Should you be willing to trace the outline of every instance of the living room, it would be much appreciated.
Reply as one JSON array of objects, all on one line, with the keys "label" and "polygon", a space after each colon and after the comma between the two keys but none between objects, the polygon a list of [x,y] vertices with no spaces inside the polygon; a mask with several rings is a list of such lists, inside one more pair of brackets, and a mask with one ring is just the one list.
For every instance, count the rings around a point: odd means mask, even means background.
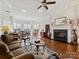
[{"label": "living room", "polygon": [[78,46],[79,42],[79,23],[78,25],[79,19],[79,1],[77,0],[45,0],[0,0],[0,39],[1,37],[0,42],[0,59],[70,59],[77,59],[79,58],[78,56],[79,50]]}]

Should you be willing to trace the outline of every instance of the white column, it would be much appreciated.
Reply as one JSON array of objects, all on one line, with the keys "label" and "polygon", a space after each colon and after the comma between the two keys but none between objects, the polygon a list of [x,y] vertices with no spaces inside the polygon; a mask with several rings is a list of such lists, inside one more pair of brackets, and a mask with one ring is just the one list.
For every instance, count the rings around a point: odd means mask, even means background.
[{"label": "white column", "polygon": [[53,39],[53,26],[50,26],[51,34],[51,39]]},{"label": "white column", "polygon": [[33,25],[33,21],[31,21],[31,28],[30,35],[31,33],[30,37],[30,41],[34,41],[33,33],[34,29]]},{"label": "white column", "polygon": [[71,43],[71,26],[68,26],[68,43]]}]

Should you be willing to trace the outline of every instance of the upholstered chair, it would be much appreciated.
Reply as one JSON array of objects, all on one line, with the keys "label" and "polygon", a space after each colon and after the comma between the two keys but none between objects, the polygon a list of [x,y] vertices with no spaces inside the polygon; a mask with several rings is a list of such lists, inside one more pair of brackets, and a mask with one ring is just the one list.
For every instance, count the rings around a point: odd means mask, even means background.
[{"label": "upholstered chair", "polygon": [[[15,57],[14,56],[9,50],[9,49],[5,43],[1,41],[0,42],[0,59],[35,59],[33,54],[31,53],[26,53],[26,52],[22,54]],[[17,53],[17,52],[16,51],[16,53]]]}]

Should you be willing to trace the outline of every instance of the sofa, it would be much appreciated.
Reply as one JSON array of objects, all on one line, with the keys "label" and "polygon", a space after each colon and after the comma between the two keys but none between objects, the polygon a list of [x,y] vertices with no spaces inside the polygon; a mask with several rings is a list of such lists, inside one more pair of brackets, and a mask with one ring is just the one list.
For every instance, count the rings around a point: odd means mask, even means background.
[{"label": "sofa", "polygon": [[0,44],[0,59],[35,59],[34,55],[30,52],[25,52],[22,48],[18,40],[17,38],[17,40],[13,40],[10,36],[9,34],[7,35],[1,35]]}]

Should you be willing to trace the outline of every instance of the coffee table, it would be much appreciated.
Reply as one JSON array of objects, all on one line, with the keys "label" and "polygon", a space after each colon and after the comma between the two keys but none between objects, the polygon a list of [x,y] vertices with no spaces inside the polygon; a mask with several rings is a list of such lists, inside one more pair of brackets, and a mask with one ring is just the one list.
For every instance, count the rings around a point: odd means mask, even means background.
[{"label": "coffee table", "polygon": [[[37,50],[36,49],[36,54],[33,54],[38,57],[35,59],[57,59],[58,58],[59,59],[58,56],[54,55],[57,53],[49,49],[49,51],[48,50],[45,46],[45,44],[40,42],[41,43],[30,42],[30,46],[35,45]],[[39,47],[41,47],[42,46],[44,48],[39,50]],[[50,52],[51,52],[51,54],[47,53]],[[32,50],[29,51],[34,52]],[[32,49],[31,47],[30,49]],[[33,48],[34,48],[34,47],[33,46]]]},{"label": "coffee table", "polygon": [[40,40],[40,43],[30,42],[30,51],[32,48],[31,49],[32,45],[35,45],[37,50],[37,54],[38,56],[39,48],[39,47],[43,47],[43,51],[44,51],[45,45],[45,43],[42,43]]}]

